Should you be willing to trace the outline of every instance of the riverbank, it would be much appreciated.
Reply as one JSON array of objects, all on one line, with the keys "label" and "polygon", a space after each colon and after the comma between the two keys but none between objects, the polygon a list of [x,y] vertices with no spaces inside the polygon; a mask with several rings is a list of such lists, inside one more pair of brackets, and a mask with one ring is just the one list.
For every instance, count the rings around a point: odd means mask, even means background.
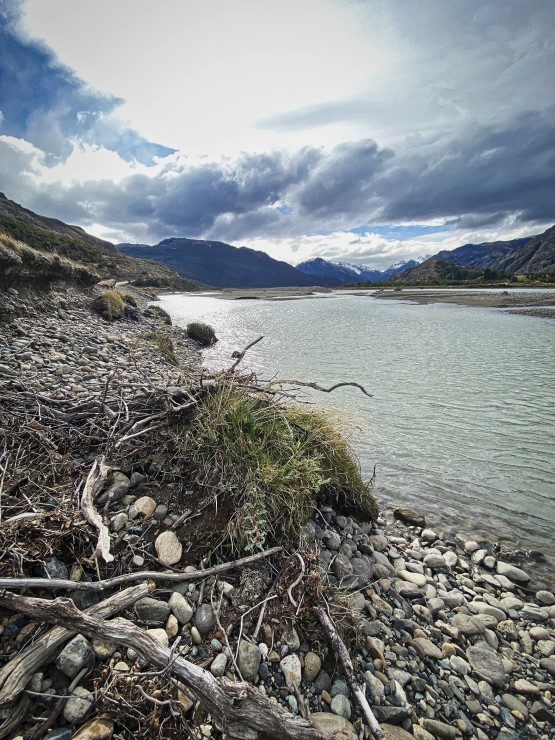
[{"label": "riverbank", "polygon": [[[431,530],[417,512],[396,512],[402,520],[365,522],[359,515],[324,506],[314,513],[293,549],[227,571],[217,579],[199,552],[214,516],[201,515],[196,501],[179,488],[184,472],[168,450],[169,439],[163,427],[155,428],[162,411],[175,419],[200,384],[200,355],[183,331],[165,326],[138,297],[137,315],[110,324],[91,312],[92,294],[71,288],[39,296],[13,292],[0,296],[11,317],[1,325],[0,382],[3,410],[25,425],[48,465],[65,471],[76,465],[59,500],[39,470],[17,470],[25,451],[2,456],[2,576],[32,575],[71,581],[75,587],[32,588],[31,595],[69,594],[80,608],[100,609],[106,598],[92,589],[95,582],[117,574],[138,581],[147,569],[157,588],[145,587],[122,614],[164,649],[166,658],[183,658],[224,687],[242,677],[255,693],[297,717],[306,713],[326,738],[339,729],[344,740],[371,736],[354,694],[311,609],[325,603],[349,646],[357,684],[362,686],[387,739],[550,737],[555,669],[555,597],[550,592],[530,590],[530,567],[486,546]],[[156,674],[137,649],[138,643],[69,634],[38,662],[26,663],[14,690],[14,663],[45,639],[43,620],[26,618],[22,610],[8,609],[1,599],[2,665],[0,669],[0,733],[12,738],[37,730],[50,740],[121,737],[220,737],[218,711],[210,712],[194,690],[172,683],[170,669]],[[97,505],[108,528],[109,547],[117,559],[111,564],[93,556],[97,533],[84,519],[78,501],[90,469],[92,436],[101,432],[112,452],[112,482],[98,487]],[[172,365],[148,336],[166,331],[180,365]],[[72,443],[53,451],[48,431],[52,426],[62,440],[71,427]],[[120,424],[127,442],[114,449],[113,430]],[[151,432],[156,447],[141,448],[141,434]],[[143,412],[137,422],[132,412],[138,401]]]},{"label": "riverbank", "polygon": [[435,291],[431,288],[413,289],[409,288],[400,290],[386,289],[374,293],[373,297],[380,300],[392,300],[408,301],[420,304],[441,303],[451,303],[474,307],[507,309],[515,313],[551,318],[555,317],[555,290],[549,292],[538,290],[538,292],[510,290],[485,292],[481,290],[471,291],[461,291],[457,289],[440,291]]}]

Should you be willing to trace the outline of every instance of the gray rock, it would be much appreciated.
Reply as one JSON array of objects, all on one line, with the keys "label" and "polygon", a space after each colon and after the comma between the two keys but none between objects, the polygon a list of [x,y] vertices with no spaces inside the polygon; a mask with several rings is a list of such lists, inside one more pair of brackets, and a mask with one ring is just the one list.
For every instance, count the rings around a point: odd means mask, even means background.
[{"label": "gray rock", "polygon": [[555,677],[555,655],[547,658],[542,658],[540,661],[540,666],[545,670],[552,676]]},{"label": "gray rock", "polygon": [[505,612],[500,609],[483,602],[473,601],[469,607],[474,610],[480,615],[486,615],[490,616],[494,618],[496,624],[501,621],[505,620],[506,616]]},{"label": "gray rock", "polygon": [[372,704],[376,699],[383,699],[385,695],[385,688],[383,683],[371,672],[367,671],[364,675],[365,681],[370,698]]},{"label": "gray rock", "polygon": [[168,603],[151,597],[146,597],[136,603],[135,610],[140,620],[145,623],[165,623],[170,613],[170,607]]},{"label": "gray rock", "polygon": [[197,608],[195,615],[194,623],[200,634],[205,635],[211,632],[216,625],[216,617],[210,604],[203,604]]},{"label": "gray rock", "polygon": [[457,731],[455,727],[439,721],[425,718],[423,721],[423,727],[435,737],[442,738],[446,738],[447,740],[451,740],[457,737]]},{"label": "gray rock", "polygon": [[474,636],[483,634],[484,630],[484,625],[477,618],[466,614],[458,613],[450,620],[452,625],[458,629],[466,637]]},{"label": "gray rock", "polygon": [[411,709],[408,707],[398,707],[379,705],[372,705],[371,709],[379,723],[384,723],[396,725],[401,723],[411,715]]},{"label": "gray rock", "polygon": [[526,619],[532,621],[539,622],[543,622],[548,621],[549,617],[548,613],[541,608],[536,606],[532,604],[524,604],[522,608],[519,613],[519,618]]},{"label": "gray rock", "polygon": [[424,557],[424,564],[433,569],[438,568],[445,567],[446,563],[445,559],[441,554],[431,553]]},{"label": "gray rock", "polygon": [[396,507],[393,513],[395,519],[397,519],[410,526],[415,526],[424,528],[426,524],[425,516],[408,507]]},{"label": "gray rock", "polygon": [[84,720],[93,707],[94,701],[93,694],[83,687],[79,686],[74,689],[73,694],[67,701],[63,710],[63,716],[70,725],[76,724]]},{"label": "gray rock", "polygon": [[454,671],[461,676],[467,675],[470,671],[470,667],[468,663],[457,655],[452,655],[449,661]]},{"label": "gray rock", "polygon": [[528,710],[525,704],[512,694],[503,694],[501,698],[510,711],[517,711],[521,713],[526,721],[528,718]]},{"label": "gray rock", "polygon": [[44,570],[46,571],[46,577],[53,579],[58,579],[67,580],[69,577],[69,570],[65,564],[57,557],[53,557],[45,562]]},{"label": "gray rock", "polygon": [[220,677],[224,675],[226,671],[228,661],[227,656],[223,653],[219,653],[214,659],[210,666],[210,670],[212,674],[216,677]]},{"label": "gray rock", "polygon": [[256,678],[259,668],[261,660],[261,655],[258,646],[245,640],[241,640],[237,659],[238,667],[244,679],[251,682]]},{"label": "gray rock", "polygon": [[536,598],[537,602],[541,605],[550,606],[555,604],[555,596],[553,593],[546,590],[541,590],[536,593]]},{"label": "gray rock", "polygon": [[343,694],[339,694],[332,698],[331,705],[331,709],[333,713],[342,717],[348,720],[351,716],[351,706],[349,701]]},{"label": "gray rock", "polygon": [[479,647],[470,647],[467,652],[467,658],[473,670],[478,676],[494,686],[499,687],[503,686],[505,679],[505,669],[502,660],[493,652],[487,649]]},{"label": "gray rock", "polygon": [[353,573],[353,567],[350,560],[346,556],[339,553],[333,561],[331,568],[332,572],[336,575],[336,577],[340,580],[349,576]]},{"label": "gray rock", "polygon": [[301,666],[299,658],[296,654],[291,654],[283,658],[280,662],[280,666],[285,679],[286,684],[289,689],[293,690],[295,686],[300,687],[301,679]]},{"label": "gray rock", "polygon": [[282,641],[286,644],[290,651],[295,651],[299,649],[300,645],[300,641],[298,633],[292,625],[289,625],[282,634]]},{"label": "gray rock", "polygon": [[524,571],[508,563],[498,560],[496,568],[497,573],[508,578],[512,581],[518,583],[526,583],[530,580],[530,576]]},{"label": "gray rock", "polygon": [[304,667],[303,671],[305,679],[308,683],[312,682],[317,676],[321,669],[321,660],[319,656],[315,653],[310,651],[311,652],[307,652],[304,658]]},{"label": "gray rock", "polygon": [[437,535],[433,530],[429,529],[424,529],[421,534],[421,536],[424,541],[431,542],[436,540],[437,539]]},{"label": "gray rock", "polygon": [[326,671],[322,669],[314,680],[313,684],[315,693],[320,693],[323,691],[327,691],[330,689],[332,681],[330,675]]},{"label": "gray rock", "polygon": [[514,688],[517,693],[528,695],[535,695],[540,693],[540,689],[536,685],[529,681],[525,679],[517,679],[514,683]]},{"label": "gray rock", "polygon": [[324,540],[326,547],[330,550],[338,550],[341,545],[341,537],[336,531],[331,531],[326,533]]},{"label": "gray rock", "polygon": [[388,546],[388,541],[384,534],[377,534],[369,536],[369,541],[375,551],[380,552],[384,551]]},{"label": "gray rock", "polygon": [[82,669],[94,662],[94,652],[88,640],[81,635],[76,635],[64,648],[57,657],[55,664],[60,671],[70,678],[74,678]]},{"label": "gray rock", "polygon": [[173,614],[181,624],[186,624],[190,622],[194,612],[193,608],[181,593],[174,592],[170,598],[168,604]]},{"label": "gray rock", "polygon": [[414,647],[419,657],[424,658],[426,657],[438,660],[443,659],[443,654],[441,650],[429,640],[425,638],[415,638],[408,641],[408,644]]},{"label": "gray rock", "polygon": [[361,576],[367,581],[372,580],[374,573],[372,564],[367,556],[363,556],[361,557],[353,557],[351,561],[352,568],[355,575]]},{"label": "gray rock", "polygon": [[355,730],[354,726],[346,719],[342,716],[327,712],[318,712],[310,714],[310,720],[316,729],[321,733],[324,738],[334,738],[334,740],[358,740],[358,734]]},{"label": "gray rock", "polygon": [[349,689],[346,683],[342,679],[338,679],[333,682],[329,693],[333,697],[340,694],[346,697],[350,696],[349,695]]},{"label": "gray rock", "polygon": [[552,728],[555,727],[555,715],[546,705],[539,701],[534,701],[530,710],[530,713],[534,716],[537,721],[542,722],[548,722]]}]

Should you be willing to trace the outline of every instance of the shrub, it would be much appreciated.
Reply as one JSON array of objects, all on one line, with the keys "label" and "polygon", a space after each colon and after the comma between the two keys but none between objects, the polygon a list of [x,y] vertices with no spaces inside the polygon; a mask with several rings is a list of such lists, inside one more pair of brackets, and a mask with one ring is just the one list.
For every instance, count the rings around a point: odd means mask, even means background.
[{"label": "shrub", "polygon": [[118,291],[109,289],[111,290],[106,290],[94,300],[93,307],[96,312],[104,318],[110,321],[120,319],[123,317],[125,310],[125,302],[122,294]]},{"label": "shrub", "polygon": [[197,322],[194,322],[187,325],[186,330],[189,337],[203,346],[209,346],[218,341],[214,331],[212,327],[206,324]]},{"label": "shrub", "polygon": [[319,501],[326,501],[361,512],[374,521],[378,515],[376,502],[361,478],[359,467],[350,455],[347,443],[323,414],[253,396],[231,384],[220,384],[199,408],[190,430],[186,433],[184,453],[192,465],[196,483],[231,514],[226,534],[227,541],[235,551],[264,549],[268,542],[298,531],[307,521]]},{"label": "shrub", "polygon": [[137,302],[135,297],[131,294],[127,292],[122,292],[121,294],[122,298],[126,305],[133,307],[137,307]]},{"label": "shrub", "polygon": [[167,325],[172,325],[172,320],[169,314],[163,309],[159,306],[155,305],[150,305],[146,308],[150,315],[154,315],[158,317]]}]

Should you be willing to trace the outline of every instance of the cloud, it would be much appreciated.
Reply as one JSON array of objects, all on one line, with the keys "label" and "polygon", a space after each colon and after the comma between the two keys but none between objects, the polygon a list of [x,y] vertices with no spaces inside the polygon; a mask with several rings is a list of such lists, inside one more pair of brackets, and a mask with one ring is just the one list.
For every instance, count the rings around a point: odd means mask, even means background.
[{"label": "cloud", "polygon": [[151,143],[117,119],[116,112],[124,101],[120,98],[94,90],[58,61],[54,53],[44,44],[27,36],[21,21],[22,5],[12,0],[0,0],[0,46],[2,50],[2,64],[0,68],[0,98],[2,113],[0,124],[2,133],[27,140],[47,154],[51,162],[62,161],[72,153],[74,140],[103,146],[117,152],[124,159],[152,163],[155,157],[165,156],[175,150]]}]

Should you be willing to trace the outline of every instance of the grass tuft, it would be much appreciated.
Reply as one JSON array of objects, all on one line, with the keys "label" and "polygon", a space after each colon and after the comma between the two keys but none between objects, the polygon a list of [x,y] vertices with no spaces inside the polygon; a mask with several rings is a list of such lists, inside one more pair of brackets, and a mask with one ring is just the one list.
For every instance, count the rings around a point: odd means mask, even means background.
[{"label": "grass tuft", "polygon": [[156,316],[162,320],[164,324],[171,326],[172,324],[172,320],[169,314],[163,309],[159,305],[151,305],[148,306],[146,311],[147,315],[151,315]]},{"label": "grass tuft", "polygon": [[200,407],[190,429],[186,434],[184,454],[192,464],[196,483],[232,513],[226,532],[227,542],[235,551],[253,551],[262,549],[272,541],[297,532],[306,522],[319,502],[326,501],[361,512],[374,521],[377,515],[376,501],[362,480],[358,466],[350,454],[347,442],[334,428],[332,423],[323,413],[306,410],[252,395],[232,384],[220,384]]},{"label": "grass tuft", "polygon": [[161,331],[154,330],[143,335],[144,339],[152,342],[157,346],[165,360],[174,365],[179,367],[179,362],[174,350],[174,346],[171,337],[170,337]]},{"label": "grass tuft", "polygon": [[209,325],[198,322],[194,322],[187,325],[186,330],[189,337],[203,346],[210,346],[218,341],[213,328]]},{"label": "grass tuft", "polygon": [[122,318],[125,312],[126,304],[123,296],[119,291],[110,289],[105,291],[93,301],[93,309],[102,317],[109,321],[117,320]]}]

